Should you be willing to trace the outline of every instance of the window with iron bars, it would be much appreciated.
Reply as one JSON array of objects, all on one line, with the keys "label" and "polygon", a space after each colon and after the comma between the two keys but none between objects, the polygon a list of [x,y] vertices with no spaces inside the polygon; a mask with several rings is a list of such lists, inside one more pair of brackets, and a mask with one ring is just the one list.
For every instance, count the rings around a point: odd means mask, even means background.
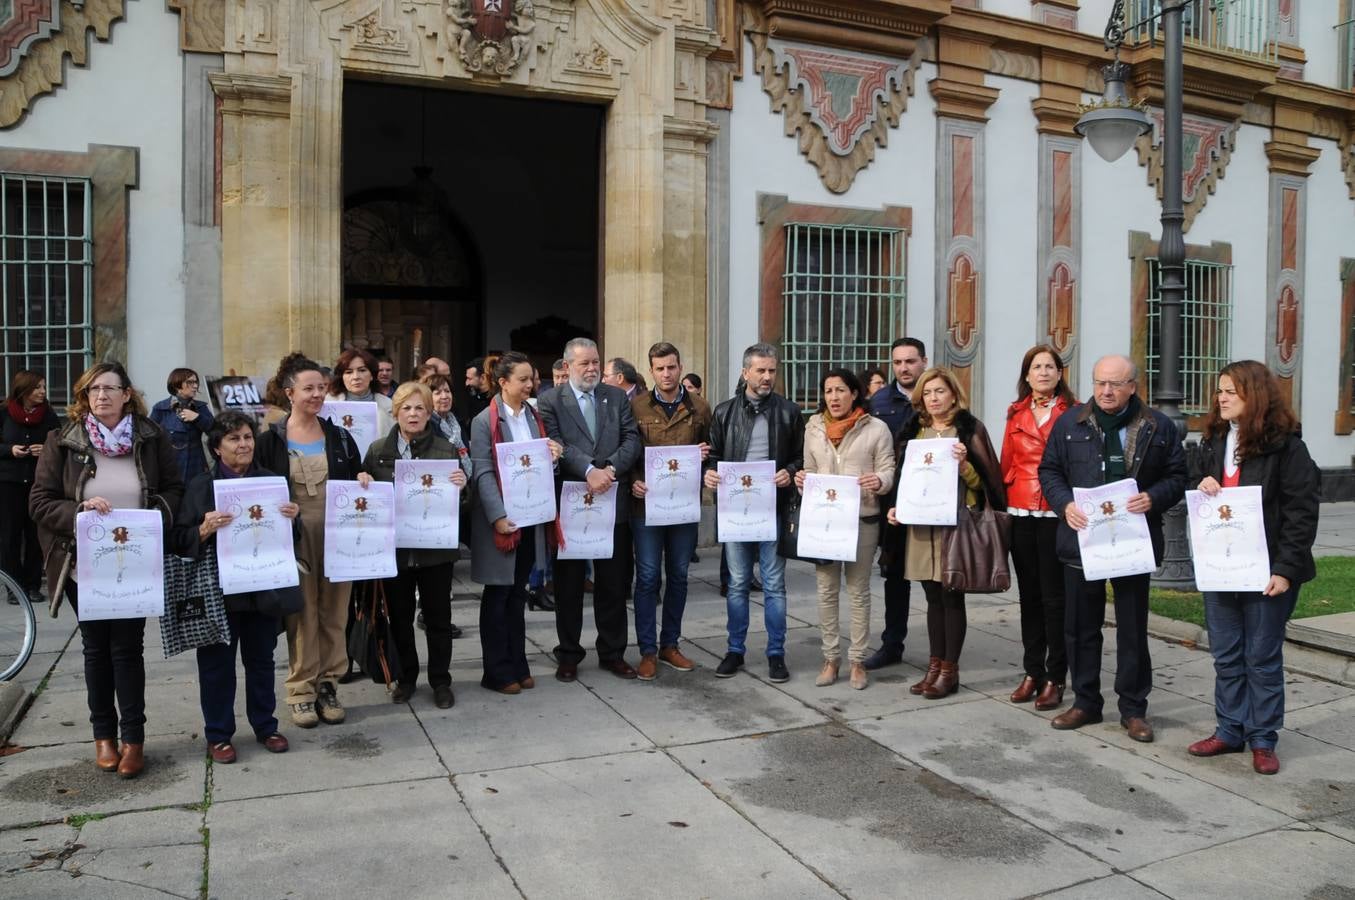
[{"label": "window with iron bars", "polygon": [[906,289],[906,231],[897,228],[793,223],[786,225],[786,249],[783,298],[782,370],[787,397],[807,411],[818,409],[820,379],[829,368],[844,367],[859,375],[864,368],[881,366],[895,337],[904,333]]},{"label": "window with iron bars", "polygon": [[[1210,410],[1218,371],[1231,360],[1231,331],[1233,300],[1233,267],[1229,264],[1187,260],[1185,271],[1186,295],[1182,313],[1183,337],[1181,360],[1182,412],[1189,416],[1203,415]],[[1148,335],[1146,362],[1147,391],[1149,402],[1153,402],[1160,366],[1161,342],[1160,266],[1157,258],[1149,258]]]},{"label": "window with iron bars", "polygon": [[87,179],[0,173],[0,353],[7,378],[20,369],[34,370],[46,378],[49,401],[58,406],[70,402],[70,385],[93,361],[91,185]]},{"label": "window with iron bars", "polygon": [[[1186,44],[1226,53],[1257,58],[1273,62],[1278,58],[1279,9],[1277,0],[1189,0],[1182,8],[1183,38]],[[1126,40],[1131,45],[1161,41],[1161,0],[1127,0],[1126,5]]]}]

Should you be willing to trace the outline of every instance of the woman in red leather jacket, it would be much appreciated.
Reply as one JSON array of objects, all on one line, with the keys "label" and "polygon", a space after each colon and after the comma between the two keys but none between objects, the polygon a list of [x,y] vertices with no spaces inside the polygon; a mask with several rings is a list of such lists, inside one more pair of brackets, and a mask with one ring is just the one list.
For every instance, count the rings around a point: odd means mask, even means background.
[{"label": "woman in red leather jacket", "polygon": [[1001,455],[1001,464],[1012,525],[1012,555],[1020,599],[1024,678],[1009,698],[1014,704],[1035,701],[1036,709],[1051,710],[1061,705],[1068,668],[1064,645],[1064,601],[1063,570],[1055,549],[1058,519],[1044,498],[1037,470],[1055,420],[1077,402],[1064,378],[1065,366],[1059,354],[1049,345],[1036,345],[1024,354],[1016,401],[1009,407]]}]

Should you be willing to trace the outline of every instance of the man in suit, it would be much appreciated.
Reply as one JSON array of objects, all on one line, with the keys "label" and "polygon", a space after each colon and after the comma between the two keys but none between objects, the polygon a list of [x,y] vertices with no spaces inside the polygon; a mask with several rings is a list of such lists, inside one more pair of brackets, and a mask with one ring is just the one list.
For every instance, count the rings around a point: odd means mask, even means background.
[{"label": "man in suit", "polygon": [[[628,640],[628,619],[625,604],[625,560],[630,552],[628,524],[623,512],[630,493],[629,476],[642,452],[639,434],[624,390],[600,383],[601,363],[596,343],[584,337],[568,341],[563,355],[570,371],[567,383],[543,393],[537,405],[549,436],[565,448],[558,467],[561,479],[586,482],[595,496],[616,490],[619,505],[614,534],[614,552],[612,558],[593,560],[594,611],[598,634],[596,646],[600,667],[622,678],[633,679],[638,673],[623,659]],[[558,681],[575,681],[579,662],[587,655],[581,645],[585,560],[555,560],[554,577],[558,644],[555,649]]]}]

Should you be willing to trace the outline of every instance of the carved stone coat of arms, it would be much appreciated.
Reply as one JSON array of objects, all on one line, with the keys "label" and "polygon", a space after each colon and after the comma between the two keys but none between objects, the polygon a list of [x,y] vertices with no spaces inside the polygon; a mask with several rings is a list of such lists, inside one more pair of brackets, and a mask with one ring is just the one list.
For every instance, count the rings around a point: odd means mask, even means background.
[{"label": "carved stone coat of arms", "polygon": [[449,48],[455,52],[467,71],[491,73],[504,77],[511,75],[529,54],[536,26],[536,13],[532,0],[447,0],[447,36]]}]

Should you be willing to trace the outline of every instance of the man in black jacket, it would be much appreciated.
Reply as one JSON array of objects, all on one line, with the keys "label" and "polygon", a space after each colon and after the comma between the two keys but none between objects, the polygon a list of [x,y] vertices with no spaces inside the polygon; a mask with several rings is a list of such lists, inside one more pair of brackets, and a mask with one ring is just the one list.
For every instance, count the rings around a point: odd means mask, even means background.
[{"label": "man in black jacket", "polygon": [[[891,347],[891,364],[895,379],[893,383],[877,392],[870,400],[870,413],[888,425],[897,447],[898,432],[916,415],[910,398],[917,380],[927,367],[925,343],[916,338],[904,337],[896,340]],[[904,576],[904,558],[885,558],[883,553],[881,562],[884,578],[885,622],[880,648],[863,662],[866,670],[874,670],[901,662],[907,633],[911,584]],[[884,547],[884,530],[888,527],[882,516],[880,547]]]},{"label": "man in black jacket", "polygon": [[[748,347],[743,356],[742,378],[746,384],[745,392],[719,405],[714,412],[704,485],[715,490],[719,483],[717,463],[775,460],[778,514],[792,501],[794,475],[803,465],[804,416],[796,404],[773,392],[778,364],[777,349],[763,342]],[[727,597],[728,625],[728,651],[716,670],[717,677],[731,677],[743,666],[749,620],[748,599],[754,563],[759,563],[762,576],[769,676],[774,683],[790,679],[783,652],[786,629],[786,598],[784,582],[784,559],[779,556],[777,540],[726,544],[730,575]]]},{"label": "man in black jacket", "polygon": [[[1039,469],[1040,484],[1051,508],[1059,512],[1061,520],[1056,541],[1058,556],[1065,566],[1066,607],[1065,630],[1070,673],[1075,694],[1073,706],[1050,722],[1055,729],[1073,729],[1102,721],[1100,678],[1102,638],[1106,600],[1106,580],[1088,581],[1084,576],[1076,531],[1086,527],[1089,520],[1073,501],[1072,487],[1094,487],[1133,477],[1140,490],[1127,503],[1128,512],[1146,514],[1156,561],[1160,566],[1163,548],[1162,515],[1183,498],[1188,472],[1180,436],[1169,418],[1145,406],[1137,396],[1137,367],[1131,359],[1119,355],[1100,358],[1093,368],[1093,401],[1071,409],[1057,420],[1047,444]],[[1150,573],[1109,579],[1113,587],[1117,630],[1117,667],[1115,683],[1122,725],[1136,741],[1152,742],[1154,733],[1145,715],[1152,674],[1146,630]]]}]

